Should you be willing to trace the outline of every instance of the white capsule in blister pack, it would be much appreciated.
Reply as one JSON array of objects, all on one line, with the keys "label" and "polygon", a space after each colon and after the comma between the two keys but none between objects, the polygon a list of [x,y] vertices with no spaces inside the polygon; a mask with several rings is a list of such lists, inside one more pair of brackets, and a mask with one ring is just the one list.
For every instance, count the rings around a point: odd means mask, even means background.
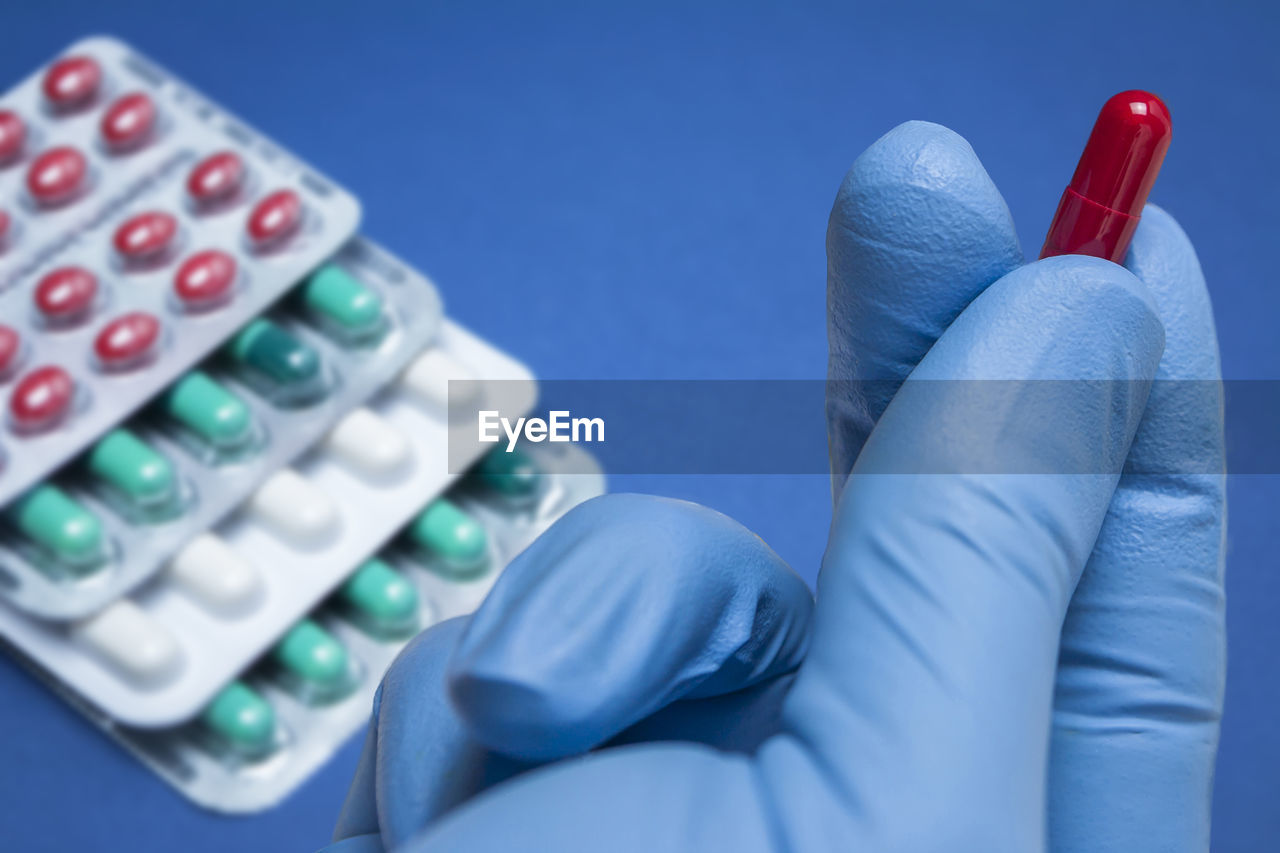
[{"label": "white capsule in blister pack", "polygon": [[248,504],[251,515],[258,522],[299,550],[312,550],[323,546],[340,534],[342,521],[335,503],[326,493],[292,470],[286,469],[274,474],[254,492]]},{"label": "white capsule in blister pack", "polygon": [[182,661],[181,650],[171,633],[142,609],[126,598],[113,603],[85,620],[71,627],[69,634],[71,640],[97,656],[107,665],[133,683],[145,684],[160,680],[179,667]]},{"label": "white capsule in blister pack", "polygon": [[325,450],[357,476],[373,480],[385,480],[408,473],[406,467],[412,456],[408,439],[384,418],[366,408],[360,408],[348,414],[331,430],[325,441]]},{"label": "white capsule in blister pack", "polygon": [[203,607],[227,617],[251,609],[261,594],[263,585],[260,572],[252,562],[238,553],[219,537],[210,533],[201,533],[186,544],[172,559],[169,569],[172,582],[187,596]]}]

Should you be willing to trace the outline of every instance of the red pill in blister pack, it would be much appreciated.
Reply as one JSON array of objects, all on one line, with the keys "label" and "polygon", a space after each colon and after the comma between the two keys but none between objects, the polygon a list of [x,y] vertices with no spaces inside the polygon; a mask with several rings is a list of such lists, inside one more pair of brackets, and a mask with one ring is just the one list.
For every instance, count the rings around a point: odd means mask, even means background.
[{"label": "red pill in blister pack", "polygon": [[84,105],[93,99],[102,81],[102,67],[91,57],[78,55],[67,57],[56,62],[48,69],[43,80],[43,92],[48,101],[56,108],[72,108]]},{"label": "red pill in blister pack", "polygon": [[94,352],[101,366],[108,370],[122,370],[137,366],[151,355],[159,339],[161,327],[160,322],[154,315],[143,311],[135,311],[120,316],[107,323],[98,334],[94,342]]},{"label": "red pill in blister pack", "polygon": [[78,323],[90,313],[98,292],[98,279],[92,272],[81,267],[70,266],[56,269],[43,276],[36,285],[33,296],[34,305],[46,323],[57,326]]},{"label": "red pill in blister pack", "polygon": [[243,184],[246,170],[242,159],[232,151],[221,151],[211,155],[200,162],[191,170],[186,185],[188,194],[198,206],[207,206],[218,204],[227,200],[235,195]]},{"label": "red pill in blister pack", "polygon": [[15,428],[24,432],[43,430],[55,425],[63,419],[69,411],[75,395],[75,384],[70,374],[61,367],[47,365],[33,369],[18,382],[11,395],[9,403],[10,413]]},{"label": "red pill in blister pack", "polygon": [[17,366],[21,358],[22,342],[21,335],[11,326],[0,324],[0,380],[7,379]]},{"label": "red pill in blister pack", "polygon": [[249,215],[246,225],[247,234],[255,247],[261,249],[276,246],[296,231],[301,223],[303,212],[302,202],[296,193],[291,190],[278,190],[266,196],[258,202]]},{"label": "red pill in blister pack", "polygon": [[223,304],[231,297],[238,270],[234,256],[219,250],[204,250],[191,255],[179,268],[174,278],[174,292],[183,306],[189,310],[204,310]]},{"label": "red pill in blister pack", "polygon": [[28,170],[26,183],[33,200],[42,205],[56,205],[74,198],[84,186],[88,173],[88,163],[83,154],[72,146],[58,146],[45,151],[34,160]]},{"label": "red pill in blister pack", "polygon": [[104,113],[100,125],[101,134],[106,144],[112,149],[118,151],[132,150],[146,141],[150,137],[156,122],[156,109],[150,97],[140,91],[121,96]]},{"label": "red pill in blister pack", "polygon": [[147,211],[131,217],[119,225],[113,237],[113,246],[125,262],[144,262],[154,260],[165,253],[173,244],[178,232],[178,223],[174,215],[161,211]]},{"label": "red pill in blister pack", "polygon": [[26,138],[26,127],[20,116],[10,110],[0,109],[0,167],[15,159],[21,154]]}]

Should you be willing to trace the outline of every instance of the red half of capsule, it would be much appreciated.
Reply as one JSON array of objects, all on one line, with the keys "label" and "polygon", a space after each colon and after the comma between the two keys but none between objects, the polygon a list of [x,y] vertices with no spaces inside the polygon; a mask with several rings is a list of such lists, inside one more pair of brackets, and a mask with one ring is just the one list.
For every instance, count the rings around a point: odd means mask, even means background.
[{"label": "red half of capsule", "polygon": [[1122,263],[1171,139],[1171,121],[1168,109],[1156,95],[1139,90],[1132,90],[1113,95],[1102,108],[1071,181],[1060,201],[1040,256],[1046,257],[1064,254],[1086,254]]}]

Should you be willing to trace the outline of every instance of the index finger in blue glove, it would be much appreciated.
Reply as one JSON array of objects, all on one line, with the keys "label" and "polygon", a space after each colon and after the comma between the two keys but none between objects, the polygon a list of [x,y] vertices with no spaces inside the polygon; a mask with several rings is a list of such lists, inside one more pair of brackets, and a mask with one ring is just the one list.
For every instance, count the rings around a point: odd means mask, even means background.
[{"label": "index finger in blue glove", "polygon": [[805,654],[813,598],[807,587],[764,542],[728,517],[692,503],[623,493],[597,498],[572,510],[512,562],[469,623],[453,655],[449,671],[450,691],[459,713],[477,739],[504,754],[542,761],[585,752],[674,701],[714,696],[758,684],[795,668]]},{"label": "index finger in blue glove", "polygon": [[1208,292],[1191,243],[1167,212],[1148,205],[1133,241],[1126,264],[1153,292],[1166,332],[1166,346],[1146,410],[1106,521],[1063,624],[1050,775],[1050,835],[1054,851],[1207,850],[1209,845],[1211,786],[1225,678],[1224,554],[1225,496],[1222,402],[1216,338]]},{"label": "index finger in blue glove", "polygon": [[988,285],[1023,262],[1008,207],[967,142],[953,131],[930,122],[914,121],[900,125],[875,142],[854,162],[843,182],[830,215],[826,241],[828,262],[827,303],[829,349],[827,417],[834,493],[837,497],[863,443],[897,388],[951,322]]}]

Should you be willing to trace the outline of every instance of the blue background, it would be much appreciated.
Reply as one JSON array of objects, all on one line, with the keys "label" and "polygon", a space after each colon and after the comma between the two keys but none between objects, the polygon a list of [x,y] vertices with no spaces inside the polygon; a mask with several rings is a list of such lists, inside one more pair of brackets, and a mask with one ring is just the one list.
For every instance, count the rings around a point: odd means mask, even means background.
[{"label": "blue background", "polygon": [[[958,4],[878,3],[834,7],[733,4],[542,5],[325,3],[9,3],[0,24],[0,82],[14,83],[79,36],[104,31],[124,38],[353,190],[365,203],[365,231],[437,277],[451,314],[553,378],[818,378],[825,372],[823,239],[827,214],[839,181],[855,155],[890,127],[912,117],[941,122],[966,135],[1006,195],[1029,253],[1034,253],[1100,103],[1120,88],[1153,88],[1171,104],[1177,132],[1153,199],[1173,211],[1193,238],[1212,286],[1228,378],[1280,378],[1280,290],[1272,257],[1280,223],[1276,210],[1280,27],[1273,7],[1211,3],[1013,3],[961,9]],[[325,843],[356,758],[354,742],[282,807],[253,818],[221,819],[189,805],[9,662],[0,660],[0,847],[24,851],[90,849],[307,850]],[[1280,692],[1276,506],[1280,477],[1234,477],[1232,481],[1229,574],[1231,680],[1216,788],[1215,850],[1270,849],[1280,832],[1280,728],[1274,722]],[[629,478],[613,485],[702,500],[743,520],[812,580],[822,553],[830,511],[827,482],[813,477]]]}]

